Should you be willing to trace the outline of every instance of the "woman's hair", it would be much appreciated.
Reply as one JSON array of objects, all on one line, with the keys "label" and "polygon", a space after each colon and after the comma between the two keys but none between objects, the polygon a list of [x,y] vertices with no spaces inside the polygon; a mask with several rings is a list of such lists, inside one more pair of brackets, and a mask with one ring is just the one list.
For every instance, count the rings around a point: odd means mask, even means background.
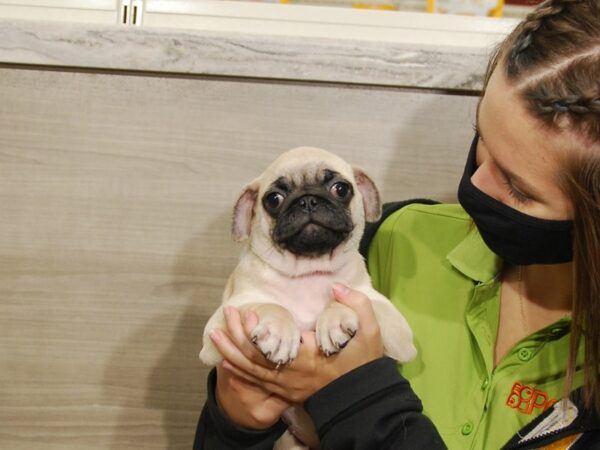
[{"label": "woman's hair", "polygon": [[585,347],[584,372],[584,400],[587,407],[594,407],[600,414],[600,136],[600,0],[549,0],[541,4],[524,19],[499,47],[490,61],[485,81],[485,87],[494,69],[500,67],[510,85],[514,87],[529,112],[547,129],[560,131],[567,130],[574,132],[573,146],[562,159],[565,163],[560,178],[561,186],[574,204],[573,297],[570,352],[565,387],[571,389],[576,368],[576,357],[581,339]]}]

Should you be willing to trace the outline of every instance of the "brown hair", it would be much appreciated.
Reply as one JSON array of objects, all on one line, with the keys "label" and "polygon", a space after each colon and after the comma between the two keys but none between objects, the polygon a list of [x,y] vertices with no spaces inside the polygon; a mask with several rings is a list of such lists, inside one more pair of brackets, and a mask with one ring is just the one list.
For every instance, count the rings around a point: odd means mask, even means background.
[{"label": "brown hair", "polygon": [[546,128],[559,131],[567,129],[575,132],[574,147],[565,158],[566,163],[559,182],[573,203],[575,212],[574,222],[573,275],[574,282],[570,350],[570,354],[566,375],[566,389],[571,390],[579,345],[582,339],[585,347],[584,372],[584,401],[588,408],[594,407],[600,414],[600,136],[600,0],[548,0],[541,4],[525,18],[498,48],[489,63],[485,83],[486,87],[494,68],[501,65],[507,80],[517,91],[530,113]]}]

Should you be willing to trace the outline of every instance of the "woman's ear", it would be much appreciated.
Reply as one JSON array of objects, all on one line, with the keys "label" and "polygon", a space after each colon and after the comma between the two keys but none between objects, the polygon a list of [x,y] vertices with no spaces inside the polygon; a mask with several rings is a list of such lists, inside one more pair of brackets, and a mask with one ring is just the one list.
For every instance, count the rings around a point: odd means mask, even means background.
[{"label": "woman's ear", "polygon": [[381,217],[382,207],[379,193],[377,188],[369,176],[361,169],[357,167],[353,167],[354,176],[358,188],[363,198],[363,203],[365,215],[365,220],[368,222],[375,222]]},{"label": "woman's ear", "polygon": [[254,207],[257,200],[259,185],[258,179],[255,179],[243,189],[237,201],[233,211],[232,234],[233,239],[237,242],[243,241],[249,237],[251,231],[252,221],[254,214]]}]

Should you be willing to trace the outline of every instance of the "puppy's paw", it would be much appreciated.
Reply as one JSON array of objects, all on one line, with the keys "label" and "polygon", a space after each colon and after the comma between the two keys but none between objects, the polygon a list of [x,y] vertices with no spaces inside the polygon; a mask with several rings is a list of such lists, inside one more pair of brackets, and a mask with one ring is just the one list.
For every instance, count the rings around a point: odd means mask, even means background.
[{"label": "puppy's paw", "polygon": [[255,309],[259,320],[257,326],[251,331],[251,339],[265,357],[265,358],[274,363],[278,366],[289,363],[297,357],[300,344],[301,334],[290,312],[278,305],[263,305]]},{"label": "puppy's paw", "polygon": [[332,303],[322,312],[317,321],[316,328],[316,339],[320,349],[327,356],[338,352],[347,345],[349,341],[355,334],[358,328],[358,317],[354,311],[348,307],[339,303]]},{"label": "puppy's paw", "polygon": [[199,354],[200,360],[205,364],[211,366],[215,366],[223,360],[222,356],[212,342],[211,343],[209,339],[204,341],[205,343]]}]

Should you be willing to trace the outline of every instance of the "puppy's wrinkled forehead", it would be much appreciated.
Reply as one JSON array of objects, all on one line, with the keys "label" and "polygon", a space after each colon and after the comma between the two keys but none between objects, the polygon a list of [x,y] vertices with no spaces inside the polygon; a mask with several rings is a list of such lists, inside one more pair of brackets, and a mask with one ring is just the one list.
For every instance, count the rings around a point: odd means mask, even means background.
[{"label": "puppy's wrinkled forehead", "polygon": [[276,186],[281,189],[290,190],[303,186],[324,184],[332,180],[336,177],[342,177],[353,183],[353,172],[351,166],[342,159],[331,153],[321,149],[310,147],[300,147],[284,153],[271,164],[264,174],[263,185]]},{"label": "puppy's wrinkled forehead", "polygon": [[308,186],[323,185],[328,183],[340,175],[337,171],[327,168],[319,168],[313,171],[315,172],[304,171],[301,173],[292,173],[278,177],[271,185],[285,192],[290,192],[303,187]]}]

